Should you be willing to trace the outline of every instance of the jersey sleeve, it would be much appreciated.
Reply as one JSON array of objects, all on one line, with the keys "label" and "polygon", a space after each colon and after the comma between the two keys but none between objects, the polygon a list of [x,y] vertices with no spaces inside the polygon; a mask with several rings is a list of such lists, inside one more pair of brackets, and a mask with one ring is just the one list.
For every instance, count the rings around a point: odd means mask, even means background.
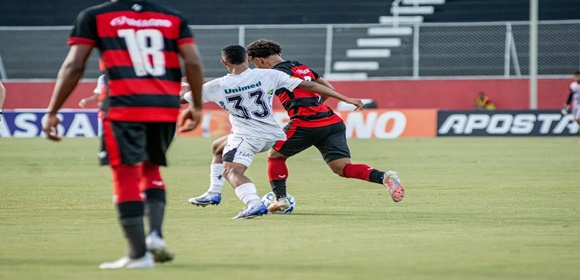
[{"label": "jersey sleeve", "polygon": [[217,97],[219,94],[219,81],[220,80],[216,79],[211,81],[204,84],[202,88],[202,101],[203,103],[212,102],[218,102]]},{"label": "jersey sleeve", "polygon": [[296,78],[292,78],[288,75],[279,71],[273,70],[272,72],[273,74],[274,72],[278,79],[278,85],[277,89],[284,88],[285,88],[289,91],[293,91],[303,80]]},{"label": "jersey sleeve", "polygon": [[318,73],[311,69],[311,71],[315,78],[315,80],[317,80],[321,77],[320,76]]},{"label": "jersey sleeve", "polygon": [[105,75],[102,75],[98,77],[97,85],[94,90],[94,94],[99,95],[102,91],[103,87],[104,87],[106,82],[105,77]]},{"label": "jersey sleeve", "polygon": [[74,45],[81,44],[90,46],[95,47],[97,38],[96,24],[96,20],[95,16],[90,14],[87,10],[80,12],[73,25],[73,28],[69,36],[68,45]]},{"label": "jersey sleeve", "polygon": [[181,17],[181,24],[179,33],[179,37],[177,41],[177,45],[179,46],[187,44],[195,44],[195,40],[191,31],[188,26],[187,20],[185,18]]}]

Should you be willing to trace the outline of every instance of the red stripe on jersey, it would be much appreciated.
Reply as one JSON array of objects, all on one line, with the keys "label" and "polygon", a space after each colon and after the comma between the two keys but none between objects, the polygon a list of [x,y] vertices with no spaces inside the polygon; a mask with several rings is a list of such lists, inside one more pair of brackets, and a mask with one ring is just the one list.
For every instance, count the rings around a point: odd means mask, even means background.
[{"label": "red stripe on jersey", "polygon": [[[129,52],[126,50],[107,50],[102,53],[102,56],[105,62],[105,66],[108,68],[124,66],[133,67],[133,63],[130,56]],[[178,53],[163,51],[165,59],[165,68],[180,68]],[[153,56],[147,56],[150,61],[150,65],[153,65]]]},{"label": "red stripe on jersey", "polygon": [[180,27],[182,22],[179,17],[157,12],[137,12],[126,10],[123,11],[107,12],[96,16],[97,26],[97,33],[98,37],[119,37],[118,30],[125,29],[141,30],[144,29],[155,29],[161,31],[164,38],[178,40],[180,35]]},{"label": "red stripe on jersey", "polygon": [[161,94],[178,95],[181,88],[181,83],[172,81],[153,79],[121,79],[119,80],[112,80],[108,81],[109,91],[109,96],[116,96],[136,94]]},{"label": "red stripe on jersey", "polygon": [[338,123],[344,121],[338,115],[334,114],[332,116],[325,118],[318,119],[312,120],[305,120],[299,119],[297,118],[293,119],[293,124],[298,127],[318,127],[330,125]]},{"label": "red stripe on jersey", "polygon": [[180,46],[188,44],[196,44],[196,42],[194,38],[182,38],[177,41],[177,45]]},{"label": "red stripe on jersey", "polygon": [[179,108],[171,108],[149,107],[119,107],[117,108],[110,108],[107,113],[106,118],[108,120],[124,121],[137,122],[175,122],[177,121],[180,110]]},{"label": "red stripe on jersey", "polygon": [[86,45],[93,47],[96,45],[94,40],[88,38],[78,37],[69,37],[68,41],[67,42],[68,45],[75,45],[79,44]]}]

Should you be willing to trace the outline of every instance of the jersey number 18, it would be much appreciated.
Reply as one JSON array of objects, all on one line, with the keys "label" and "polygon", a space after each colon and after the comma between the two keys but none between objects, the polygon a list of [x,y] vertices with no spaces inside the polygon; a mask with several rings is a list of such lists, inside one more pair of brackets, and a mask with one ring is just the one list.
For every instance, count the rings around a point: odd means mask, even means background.
[{"label": "jersey number 18", "polygon": [[118,30],[118,36],[124,39],[132,62],[135,73],[139,77],[150,75],[155,76],[162,76],[166,74],[165,61],[165,57],[163,53],[164,45],[163,35],[160,30],[152,29],[144,29],[140,30],[126,29]]}]

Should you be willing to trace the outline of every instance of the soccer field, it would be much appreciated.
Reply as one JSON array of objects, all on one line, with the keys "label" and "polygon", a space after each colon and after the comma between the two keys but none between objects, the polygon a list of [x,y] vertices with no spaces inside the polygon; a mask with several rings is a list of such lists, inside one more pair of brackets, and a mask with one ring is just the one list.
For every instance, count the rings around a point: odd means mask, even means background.
[{"label": "soccer field", "polygon": [[[209,183],[210,146],[212,139],[178,138],[170,150],[170,168],[162,170],[168,189],[168,207],[164,231],[168,247],[177,255],[173,262],[148,270],[103,271],[98,269],[99,263],[120,258],[126,248],[111,200],[110,170],[96,165],[99,140],[82,138],[66,139],[57,144],[41,139],[0,139],[0,279],[355,279],[580,279],[580,186],[578,175],[580,148],[575,137],[563,138],[453,138],[373,140],[349,140],[354,162],[365,163],[382,170],[397,170],[406,189],[406,198],[400,203],[393,203],[383,186],[336,176],[326,166],[314,148],[289,160],[289,192],[297,199],[297,207],[291,215],[269,215],[251,220],[231,220],[243,206],[227,182],[224,188],[222,204],[204,208],[188,205],[187,198],[204,193]],[[248,172],[262,195],[270,190],[266,174],[266,154],[260,154]]]}]

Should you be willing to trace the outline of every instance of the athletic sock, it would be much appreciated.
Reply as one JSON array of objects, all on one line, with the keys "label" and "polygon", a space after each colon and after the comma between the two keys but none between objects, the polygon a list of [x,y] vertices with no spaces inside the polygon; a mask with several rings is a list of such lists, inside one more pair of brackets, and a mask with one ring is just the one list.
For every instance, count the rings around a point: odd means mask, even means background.
[{"label": "athletic sock", "polygon": [[384,173],[369,166],[365,164],[346,164],[344,167],[342,172],[344,177],[349,178],[354,178],[367,181],[376,183],[381,184],[383,183],[383,179]]},{"label": "athletic sock", "polygon": [[139,201],[130,201],[117,204],[120,224],[127,239],[130,248],[129,255],[130,258],[135,259],[145,256],[147,250],[145,240],[143,216],[144,208],[143,202]]},{"label": "athletic sock", "polygon": [[249,207],[253,207],[253,206],[261,204],[261,201],[256,189],[256,187],[253,183],[249,182],[251,183],[246,183],[239,186],[235,189],[235,192],[242,202],[246,204]]},{"label": "athletic sock", "polygon": [[269,180],[272,190],[275,195],[277,199],[287,196],[286,186],[286,182],[289,173],[286,164],[286,159],[268,158],[268,165],[267,169]]},{"label": "athletic sock", "polygon": [[144,192],[146,197],[145,204],[145,214],[147,217],[149,225],[149,234],[155,233],[162,238],[162,228],[164,216],[164,212],[166,204],[166,191],[162,189],[149,189]]},{"label": "athletic sock", "polygon": [[224,168],[222,163],[218,163],[214,164],[211,164],[210,169],[210,186],[207,192],[210,193],[221,193],[223,186],[225,182],[223,175]]}]

